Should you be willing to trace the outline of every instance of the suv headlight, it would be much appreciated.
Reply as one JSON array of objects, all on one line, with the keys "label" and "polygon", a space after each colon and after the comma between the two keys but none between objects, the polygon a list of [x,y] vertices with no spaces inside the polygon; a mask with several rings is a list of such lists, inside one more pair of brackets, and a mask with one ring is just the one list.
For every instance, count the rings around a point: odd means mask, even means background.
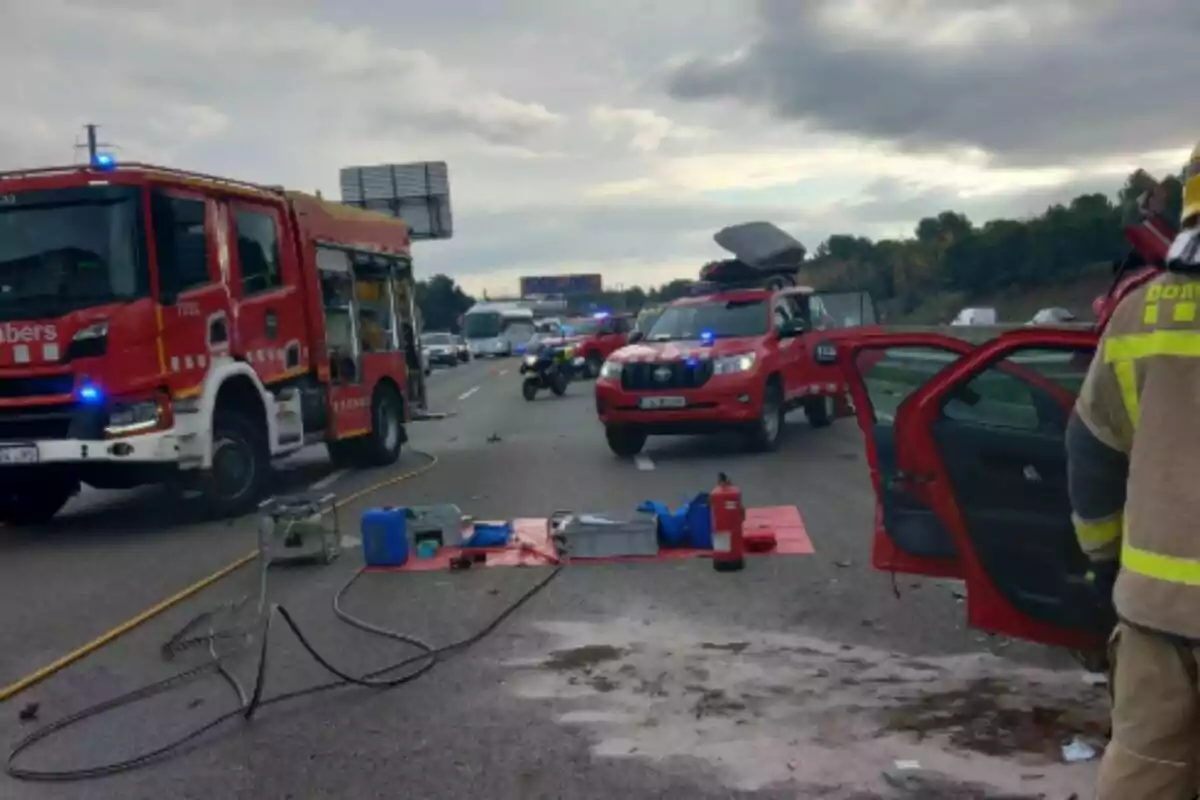
[{"label": "suv headlight", "polygon": [[713,371],[714,375],[718,375],[735,374],[750,371],[755,366],[756,360],[756,355],[752,353],[733,356],[721,357],[713,359]]},{"label": "suv headlight", "polygon": [[602,365],[599,374],[600,379],[614,379],[620,377],[623,369],[623,364],[611,361],[605,361]]}]

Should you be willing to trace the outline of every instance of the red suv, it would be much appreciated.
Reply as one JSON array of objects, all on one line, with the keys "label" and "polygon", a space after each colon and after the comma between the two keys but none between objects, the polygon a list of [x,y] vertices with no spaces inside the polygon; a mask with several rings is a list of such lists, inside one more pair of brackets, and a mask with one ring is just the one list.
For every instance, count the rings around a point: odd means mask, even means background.
[{"label": "red suv", "polygon": [[612,353],[601,367],[595,389],[596,408],[611,450],[622,457],[640,453],[648,436],[702,433],[734,429],[744,432],[751,446],[762,451],[776,449],[784,429],[784,414],[802,407],[814,428],[829,425],[835,416],[836,400],[845,394],[844,378],[836,365],[821,365],[814,360],[815,332],[838,326],[818,294],[807,288],[726,288],[702,286],[699,294],[672,302],[645,335],[635,334],[633,343]]},{"label": "red suv", "polygon": [[585,359],[582,371],[582,378],[593,378],[597,376],[604,361],[616,350],[627,344],[629,335],[635,326],[632,315],[620,314],[596,313],[593,317],[569,323],[569,340],[575,346],[577,355]]}]

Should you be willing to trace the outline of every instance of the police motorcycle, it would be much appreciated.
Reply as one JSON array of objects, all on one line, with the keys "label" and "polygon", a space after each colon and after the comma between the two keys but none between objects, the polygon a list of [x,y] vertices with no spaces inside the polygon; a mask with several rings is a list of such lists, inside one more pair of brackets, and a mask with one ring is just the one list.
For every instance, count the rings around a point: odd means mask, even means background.
[{"label": "police motorcycle", "polygon": [[538,344],[535,349],[527,350],[520,368],[520,375],[523,376],[522,391],[523,397],[528,401],[533,401],[540,390],[548,390],[557,396],[563,396],[571,380],[584,365],[584,358],[576,356],[574,349],[571,345],[544,342]]}]

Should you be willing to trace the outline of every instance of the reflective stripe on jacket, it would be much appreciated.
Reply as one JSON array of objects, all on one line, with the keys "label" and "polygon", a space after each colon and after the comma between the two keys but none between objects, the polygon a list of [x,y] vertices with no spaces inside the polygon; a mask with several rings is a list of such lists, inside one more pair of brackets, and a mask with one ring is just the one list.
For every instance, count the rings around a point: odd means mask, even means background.
[{"label": "reflective stripe on jacket", "polygon": [[1114,598],[1119,615],[1135,624],[1191,638],[1200,638],[1200,398],[1200,276],[1166,273],[1127,296],[1115,311],[1103,336],[1076,405],[1076,415],[1096,441],[1129,459],[1123,510],[1109,507],[1103,515],[1079,505],[1079,492],[1071,491],[1077,533],[1084,550],[1094,557],[1111,555],[1119,542],[1121,567]]}]

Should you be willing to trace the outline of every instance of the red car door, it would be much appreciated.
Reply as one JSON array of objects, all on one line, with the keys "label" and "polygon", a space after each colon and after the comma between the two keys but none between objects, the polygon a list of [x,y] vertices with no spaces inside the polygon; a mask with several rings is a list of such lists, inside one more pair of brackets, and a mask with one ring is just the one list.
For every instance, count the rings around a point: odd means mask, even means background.
[{"label": "red car door", "polygon": [[[973,349],[967,342],[936,334],[882,334],[868,333],[842,337],[838,356],[864,438],[867,459],[877,500],[875,529],[872,544],[872,567],[889,572],[951,578],[965,578],[956,541],[933,510],[927,483],[919,479],[912,452],[897,445],[896,414],[911,394],[946,366]],[[836,334],[820,339],[820,346],[828,347],[837,342]]]},{"label": "red car door", "polygon": [[873,554],[875,568],[900,572],[951,575],[965,579],[968,625],[988,632],[1080,650],[1099,648],[1114,622],[1111,607],[1096,598],[1085,578],[1089,564],[1075,542],[1067,493],[1064,439],[1067,420],[1095,349],[1098,334],[1087,330],[1029,328],[1007,332],[976,347],[939,334],[872,334],[845,341],[839,353],[867,439],[881,511]]}]

